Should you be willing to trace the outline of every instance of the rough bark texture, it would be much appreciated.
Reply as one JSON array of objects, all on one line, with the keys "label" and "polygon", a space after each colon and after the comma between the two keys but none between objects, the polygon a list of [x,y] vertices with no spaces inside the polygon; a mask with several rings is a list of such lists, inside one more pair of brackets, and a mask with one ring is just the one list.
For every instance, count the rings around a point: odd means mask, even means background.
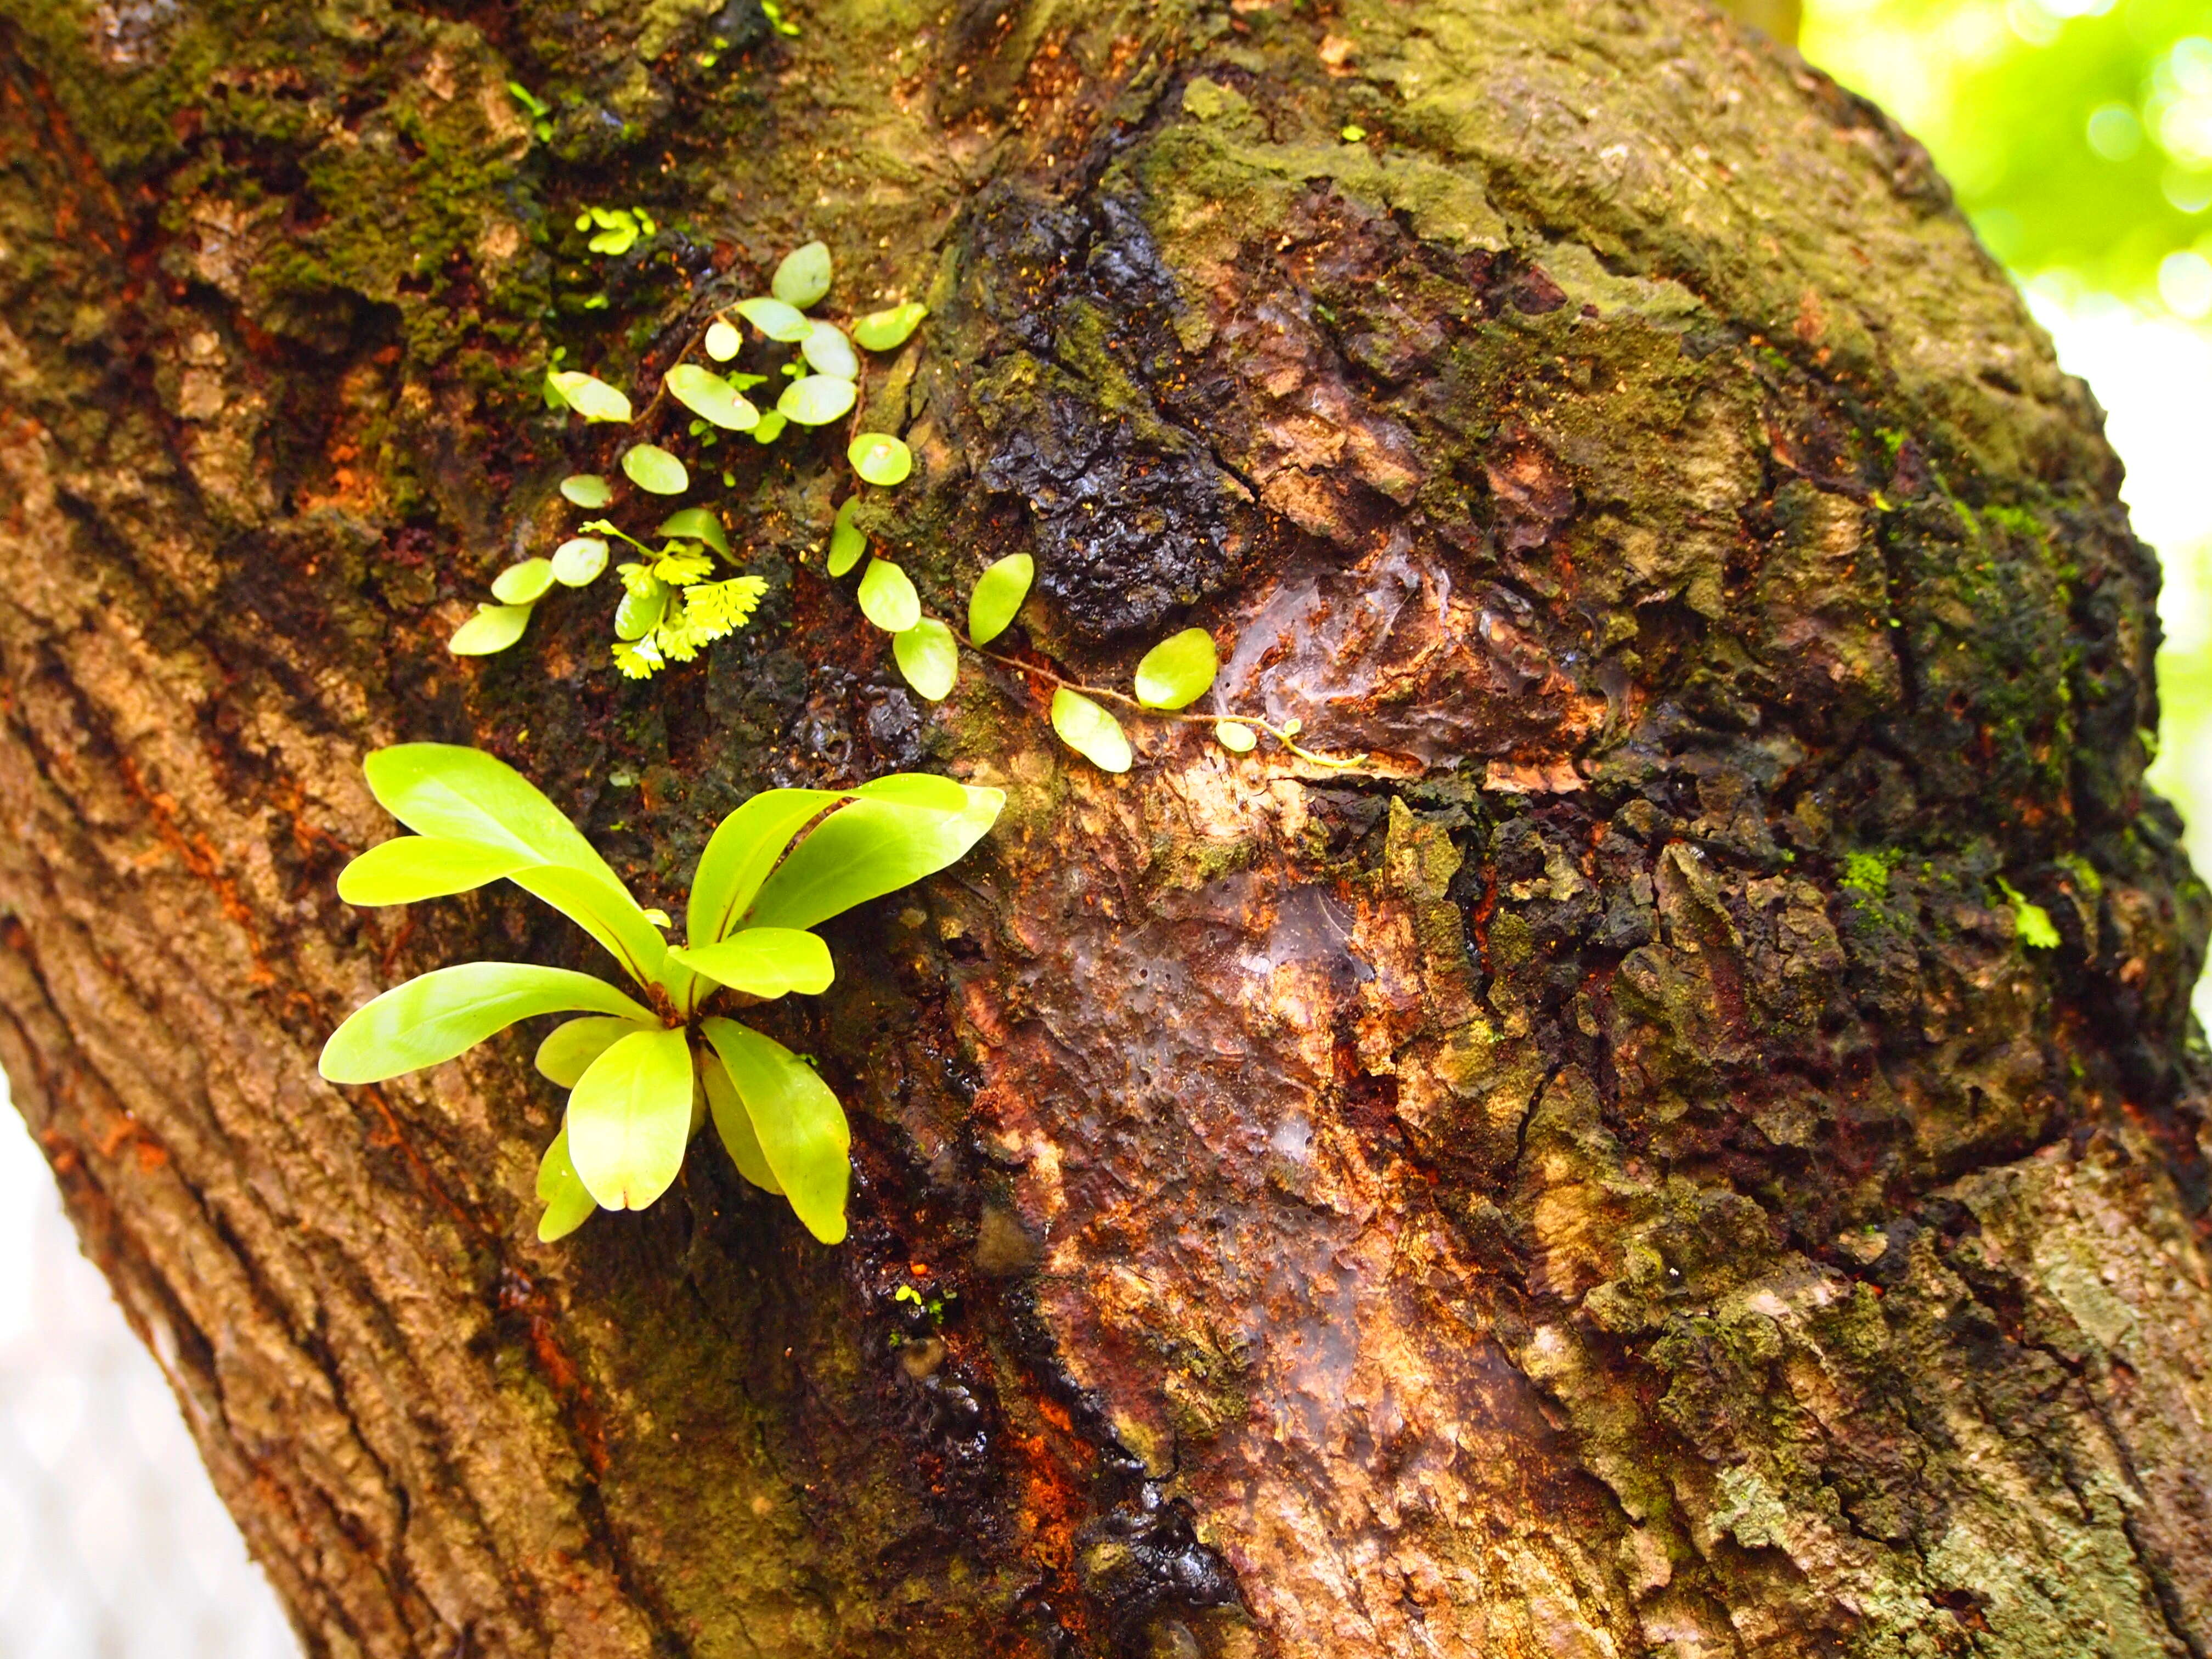
[{"label": "rough bark texture", "polygon": [[[2166,806],[2145,793],[2156,565],[2129,532],[2099,423],[1911,143],[1869,106],[1686,1],[809,3],[795,40],[714,0],[3,1],[0,37],[0,1056],[94,1255],[171,1376],[217,1483],[318,1655],[1810,1655],[2196,1656],[2212,1650],[2212,1324],[2202,1071],[2186,1012],[2207,912]],[[657,1208],[538,1246],[531,1172],[560,1105],[516,1038],[380,1090],[322,1085],[312,1056],[342,1014],[403,974],[477,954],[590,963],[567,925],[501,893],[372,914],[336,902],[337,866],[390,831],[359,777],[365,749],[420,737],[486,743],[544,783],[654,902],[674,907],[704,832],[750,790],[925,764],[1010,789],[1002,829],[951,877],[835,926],[840,985],[777,1029],[817,1056],[856,1115],[855,1237],[823,1250],[703,1147]],[[772,599],[744,640],[642,687],[606,672],[599,599],[548,606],[521,649],[471,665],[441,646],[493,571],[568,521],[552,486],[617,440],[548,416],[533,392],[547,352],[648,384],[701,317],[810,234],[833,244],[848,307],[927,296],[936,316],[866,394],[919,458],[878,528],[948,614],[987,558],[1031,548],[1042,574],[1025,647],[1103,679],[1171,625],[1217,630],[1229,696],[1379,762],[1350,779],[1159,729],[1120,780],[1059,752],[1020,677],[972,672],[945,708],[918,707],[816,556],[843,473],[836,440],[738,455],[734,516]],[[619,259],[582,255],[578,207],[637,201],[670,228]],[[2056,921],[2057,948],[2027,949],[2001,879]],[[507,78],[556,100],[553,138],[532,142]]]}]

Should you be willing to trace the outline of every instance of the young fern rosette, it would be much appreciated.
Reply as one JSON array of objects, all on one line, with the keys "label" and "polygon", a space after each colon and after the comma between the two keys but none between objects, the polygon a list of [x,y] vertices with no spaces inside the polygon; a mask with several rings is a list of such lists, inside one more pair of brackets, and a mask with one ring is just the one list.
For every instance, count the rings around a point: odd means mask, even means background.
[{"label": "young fern rosette", "polygon": [[563,1124],[539,1164],[540,1238],[550,1243],[574,1231],[596,1209],[643,1209],[673,1183],[692,1138],[708,1118],[744,1179],[786,1199],[807,1229],[827,1244],[844,1238],[850,1131],[841,1103],[804,1060],[731,1015],[790,994],[821,994],[834,981],[834,964],[817,925],[951,865],[992,827],[1004,794],[929,775],[895,774],[850,790],[769,789],[748,799],[718,826],[694,871],[682,947],[666,942],[667,917],[639,906],[611,868],[552,803],[513,769],[480,750],[414,743],[373,752],[364,767],[376,799],[413,834],[368,849],[339,875],[340,897],[362,907],[406,903],[510,880],[573,920],[617,959],[635,994],[587,974],[526,963],[477,962],[432,971],[383,994],[351,1015],[325,1042],[319,1068],[333,1083],[370,1084],[448,1060],[526,1018],[571,1013],[538,1048],[537,1069],[570,1092]]}]

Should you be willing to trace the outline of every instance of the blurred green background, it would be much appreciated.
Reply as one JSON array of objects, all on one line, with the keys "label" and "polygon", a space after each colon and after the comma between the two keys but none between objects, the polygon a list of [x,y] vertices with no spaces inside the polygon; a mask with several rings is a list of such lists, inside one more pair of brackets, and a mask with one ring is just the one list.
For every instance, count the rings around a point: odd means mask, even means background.
[{"label": "blurred green background", "polygon": [[[2069,370],[2087,379],[2108,415],[2107,432],[2128,468],[2124,493],[2137,533],[2158,549],[2163,564],[2160,749],[2152,781],[2182,809],[2197,869],[2212,872],[2212,0],[1734,0],[1738,15],[1797,45],[1808,60],[1885,108],[1927,146],[1988,248],[2012,270]],[[2198,1015],[2212,1027],[2212,974],[2197,989]]]}]

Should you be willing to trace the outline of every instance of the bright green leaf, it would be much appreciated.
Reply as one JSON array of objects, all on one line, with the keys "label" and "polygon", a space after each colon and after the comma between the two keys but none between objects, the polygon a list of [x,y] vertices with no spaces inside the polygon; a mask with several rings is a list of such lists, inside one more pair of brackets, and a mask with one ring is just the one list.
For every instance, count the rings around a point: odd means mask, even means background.
[{"label": "bright green leaf", "polygon": [[859,377],[859,362],[851,343],[841,331],[830,323],[817,320],[800,347],[805,361],[821,374],[852,381]]},{"label": "bright green leaf", "polygon": [[612,501],[611,487],[605,477],[592,474],[578,474],[563,478],[559,487],[561,494],[574,505],[588,509],[604,508]]},{"label": "bright green leaf", "polygon": [[570,1158],[580,1180],[602,1207],[641,1210],[664,1193],[680,1170],[692,1120],[693,1061],[686,1034],[681,1029],[636,1032],[618,1039],[592,1063],[571,1091],[565,1121]]},{"label": "bright green leaf", "polygon": [[949,696],[957,678],[958,651],[950,629],[941,621],[925,617],[893,637],[894,656],[903,676],[917,693],[928,701],[940,702]]},{"label": "bright green leaf", "polygon": [[625,889],[617,881],[562,865],[532,866],[511,872],[510,880],[581,926],[640,984],[664,983],[676,995],[689,987],[689,975],[666,969],[666,942]]},{"label": "bright green leaf", "polygon": [[896,436],[875,433],[861,433],[854,438],[848,447],[848,461],[863,481],[881,486],[894,486],[904,481],[912,472],[912,456],[908,446]]},{"label": "bright green leaf", "polygon": [[672,958],[707,979],[763,1000],[775,1000],[793,991],[817,995],[831,984],[835,971],[827,945],[817,935],[804,930],[781,927],[752,927],[741,930],[717,942],[670,951]]},{"label": "bright green leaf", "polygon": [[770,789],[756,793],[724,818],[703,850],[694,875],[686,914],[687,939],[693,948],[721,939],[751,903],[793,836],[823,812],[848,798],[842,792],[805,789]]},{"label": "bright green leaf", "polygon": [[789,423],[788,417],[778,410],[771,410],[763,413],[759,422],[751,434],[757,444],[765,445],[772,442],[781,434]]},{"label": "bright green leaf", "polygon": [[853,337],[860,345],[872,351],[889,351],[903,344],[928,313],[927,306],[911,302],[868,314],[856,320],[853,328]]},{"label": "bright green leaf", "polygon": [[532,864],[562,865],[587,872],[620,887],[613,871],[555,805],[513,768],[483,750],[465,746],[415,742],[386,748],[368,755],[362,767],[374,797],[394,817],[416,833],[522,853]]},{"label": "bright green leaf", "polygon": [[1050,720],[1055,731],[1067,744],[1107,773],[1127,773],[1133,763],[1133,750],[1120,722],[1098,703],[1064,686],[1056,690],[1050,708]]},{"label": "bright green leaf", "polygon": [[465,656],[489,655],[508,648],[522,636],[532,612],[531,605],[479,605],[477,614],[463,624],[448,641],[451,653]]},{"label": "bright green leaf", "polygon": [[732,308],[769,339],[787,343],[801,342],[813,325],[799,311],[780,299],[761,296],[739,301]]},{"label": "bright green leaf", "polygon": [[1138,700],[1146,707],[1175,711],[1185,708],[1211,689],[1218,670],[1218,658],[1212,637],[1206,629],[1194,627],[1180,631],[1153,647],[1140,660],[1134,677]]},{"label": "bright green leaf", "polygon": [[551,562],[544,558],[531,558],[504,568],[492,581],[492,594],[504,605],[530,605],[544,596],[554,581]]},{"label": "bright green leaf", "polygon": [[935,812],[957,814],[967,812],[975,803],[968,787],[939,775],[922,773],[888,774],[860,786],[854,793],[860,799],[886,800]]},{"label": "bright green leaf", "polygon": [[731,553],[731,546],[721,522],[711,511],[699,507],[681,509],[660,523],[656,533],[663,537],[686,538],[702,542],[726,558]]},{"label": "bright green leaf", "polygon": [[790,420],[808,426],[826,425],[841,418],[854,408],[857,393],[853,381],[827,374],[814,374],[794,380],[781,395],[775,407]]},{"label": "bright green leaf", "polygon": [[449,1060],[520,1020],[544,1013],[580,1011],[619,1015],[648,1025],[657,1024],[650,1012],[601,980],[570,970],[499,962],[474,962],[431,972],[386,992],[349,1017],[325,1042],[318,1067],[326,1079],[341,1084],[371,1084]]},{"label": "bright green leaf", "polygon": [[709,1053],[700,1057],[700,1072],[713,1120],[720,1140],[745,1181],[770,1193],[781,1195],[783,1189],[767,1164],[750,1119],[718,1054]]},{"label": "bright green leaf", "polygon": [[833,528],[827,561],[828,574],[834,578],[842,577],[850,570],[866,550],[866,538],[856,522],[860,503],[858,496],[850,496],[838,508]]},{"label": "bright green leaf", "polygon": [[996,561],[981,574],[971,592],[969,609],[969,636],[978,645],[987,644],[1006,630],[1024,602],[1035,577],[1035,560],[1029,553],[1016,553]]},{"label": "bright green leaf", "polygon": [[716,362],[727,362],[736,357],[741,347],[741,337],[737,330],[726,321],[717,319],[708,325],[704,336],[703,347],[708,357]]},{"label": "bright green leaf", "polygon": [[657,582],[644,592],[628,590],[617,605],[614,630],[618,640],[634,641],[643,638],[659,624],[666,608],[668,595],[665,586]]},{"label": "bright green leaf", "polygon": [[609,555],[608,543],[599,538],[583,537],[568,539],[556,549],[550,562],[554,580],[565,586],[577,588],[589,584],[605,571]]},{"label": "bright green leaf", "polygon": [[849,1178],[849,1128],[841,1103],[820,1078],[787,1049],[757,1031],[722,1018],[704,1020],[702,1029],[725,1066],[751,1125],[765,1161],[801,1222],[823,1243],[838,1243],[846,1235],[844,1208]]},{"label": "bright green leaf", "polygon": [[770,282],[771,292],[775,299],[799,310],[809,308],[826,295],[832,279],[832,258],[827,244],[817,240],[789,252],[781,262]]},{"label": "bright green leaf", "polygon": [[591,422],[627,422],[634,417],[630,401],[623,392],[587,374],[571,370],[553,372],[547,377],[550,385],[576,413]]},{"label": "bright green leaf", "polygon": [[689,477],[683,463],[675,455],[654,445],[641,444],[626,450],[620,459],[623,471],[634,483],[653,494],[680,495],[689,487]]},{"label": "bright green leaf", "polygon": [[1256,744],[1257,738],[1252,727],[1239,721],[1224,720],[1215,723],[1214,736],[1224,748],[1240,754],[1251,751]]},{"label": "bright green leaf", "polygon": [[998,789],[958,786],[961,804],[949,811],[938,806],[938,783],[910,793],[897,789],[860,796],[826,817],[799,842],[762,885],[746,915],[746,925],[805,928],[945,868],[964,855],[996,821],[1005,799]]},{"label": "bright green leaf", "polygon": [[542,1158],[537,1177],[536,1190],[539,1200],[546,1206],[537,1229],[540,1242],[550,1243],[573,1232],[590,1218],[598,1206],[574,1170],[568,1152],[567,1134],[565,1127],[555,1138]]},{"label": "bright green leaf", "polygon": [[862,611],[872,623],[888,633],[897,634],[915,626],[921,616],[919,598],[912,582],[902,567],[892,562],[877,558],[870,560],[859,585],[857,597]]},{"label": "bright green leaf", "polygon": [[339,874],[336,886],[339,898],[349,904],[367,907],[405,903],[471,890],[535,861],[532,855],[514,850],[432,836],[408,836],[373,847],[356,857]]},{"label": "bright green leaf", "polygon": [[757,424],[760,411],[722,376],[693,363],[678,363],[669,370],[664,379],[671,393],[688,409],[714,426],[729,431],[749,431]]},{"label": "bright green leaf", "polygon": [[647,1028],[622,1018],[592,1015],[568,1020],[557,1027],[541,1042],[534,1058],[536,1070],[562,1088],[572,1088],[597,1058],[623,1036]]}]

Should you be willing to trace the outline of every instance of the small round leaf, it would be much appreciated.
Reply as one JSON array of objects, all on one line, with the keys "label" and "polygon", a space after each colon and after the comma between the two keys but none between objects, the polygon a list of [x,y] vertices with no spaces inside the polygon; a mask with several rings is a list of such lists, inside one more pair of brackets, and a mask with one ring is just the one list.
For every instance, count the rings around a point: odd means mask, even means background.
[{"label": "small round leaf", "polygon": [[556,371],[549,375],[549,383],[576,413],[591,422],[629,422],[632,417],[631,404],[624,393],[589,374],[575,371]]},{"label": "small round leaf", "polygon": [[608,544],[599,538],[574,538],[556,549],[550,563],[554,580],[568,587],[582,587],[595,580],[605,569],[609,556]]},{"label": "small round leaf", "polygon": [[504,605],[528,605],[543,597],[553,582],[553,568],[549,559],[532,557],[502,570],[491,582],[492,595]]},{"label": "small round leaf", "polygon": [[715,362],[729,362],[738,355],[741,345],[741,337],[737,330],[726,321],[718,319],[708,327],[702,345],[708,356]]},{"label": "small round leaf", "polygon": [[731,553],[731,546],[722,524],[713,514],[705,508],[691,507],[680,510],[662,522],[656,533],[665,538],[678,538],[702,542],[726,558]]},{"label": "small round leaf", "polygon": [[449,651],[457,655],[489,655],[508,648],[522,636],[533,607],[528,605],[480,605],[477,614],[459,628],[449,641]]},{"label": "small round leaf", "polygon": [[851,343],[841,331],[827,322],[816,321],[809,335],[801,343],[801,352],[805,360],[818,374],[851,380],[858,379],[859,362]]},{"label": "small round leaf", "polygon": [[1251,726],[1238,721],[1223,720],[1217,722],[1214,727],[1214,736],[1223,747],[1238,754],[1251,752],[1257,741],[1256,734]]},{"label": "small round leaf", "polygon": [[758,422],[760,411],[722,376],[693,363],[679,363],[670,369],[665,378],[669,392],[693,412],[716,427],[732,431],[750,431]]},{"label": "small round leaf", "polygon": [[879,629],[896,635],[915,626],[920,619],[919,597],[909,577],[899,564],[878,558],[871,560],[860,580],[857,593],[859,603],[868,620]]},{"label": "small round leaf", "polygon": [[856,473],[866,483],[884,486],[894,486],[904,481],[912,472],[912,456],[908,446],[896,437],[878,433],[858,434],[848,447],[848,459]]},{"label": "small round leaf", "polygon": [[689,486],[688,472],[679,459],[658,446],[636,445],[623,453],[620,462],[626,475],[642,489],[653,493],[672,495],[683,493]]},{"label": "small round leaf", "polygon": [[836,517],[827,561],[828,574],[832,577],[842,577],[854,567],[866,550],[866,538],[857,524],[858,496],[852,496],[842,504]]},{"label": "small round leaf", "polygon": [[1218,671],[1218,659],[1213,640],[1206,630],[1194,627],[1180,631],[1151,648],[1140,661],[1136,671],[1135,689],[1139,701],[1147,708],[1171,710],[1182,709],[1209,690]]},{"label": "small round leaf", "polygon": [[615,631],[617,638],[626,641],[638,641],[652,631],[661,620],[667,600],[667,588],[656,581],[644,592],[626,592],[619,602],[615,620]]},{"label": "small round leaf", "polygon": [[923,618],[893,638],[894,656],[903,676],[918,694],[931,702],[941,702],[952,690],[957,678],[957,648],[949,628],[935,618]]},{"label": "small round leaf", "polygon": [[1133,761],[1131,745],[1119,721],[1098,703],[1064,686],[1056,690],[1050,708],[1050,720],[1056,732],[1072,748],[1106,772],[1127,773]]},{"label": "small round leaf", "polygon": [[824,243],[817,240],[791,252],[781,262],[770,282],[774,298],[802,310],[817,303],[827,293],[832,278],[831,252]]},{"label": "small round leaf", "polygon": [[770,410],[763,412],[751,435],[757,444],[765,445],[772,442],[783,433],[788,423],[788,417],[779,410]]},{"label": "small round leaf", "polygon": [[919,303],[909,302],[860,318],[854,325],[853,336],[859,344],[872,351],[889,351],[904,343],[927,313],[927,307]]},{"label": "small round leaf", "polygon": [[606,479],[598,475],[582,474],[568,476],[559,485],[561,494],[571,503],[580,507],[595,509],[606,507],[612,500],[612,490]]},{"label": "small round leaf", "polygon": [[804,425],[818,426],[833,422],[850,411],[856,400],[855,385],[851,380],[818,374],[796,380],[781,394],[775,407],[789,419]]},{"label": "small round leaf", "polygon": [[971,593],[969,609],[969,635],[977,645],[989,643],[1009,627],[1030,589],[1035,575],[1035,558],[1025,552],[1006,556],[988,567],[978,580]]},{"label": "small round leaf", "polygon": [[768,338],[787,343],[802,341],[813,325],[799,310],[781,300],[757,295],[738,301],[731,308],[749,321]]}]

